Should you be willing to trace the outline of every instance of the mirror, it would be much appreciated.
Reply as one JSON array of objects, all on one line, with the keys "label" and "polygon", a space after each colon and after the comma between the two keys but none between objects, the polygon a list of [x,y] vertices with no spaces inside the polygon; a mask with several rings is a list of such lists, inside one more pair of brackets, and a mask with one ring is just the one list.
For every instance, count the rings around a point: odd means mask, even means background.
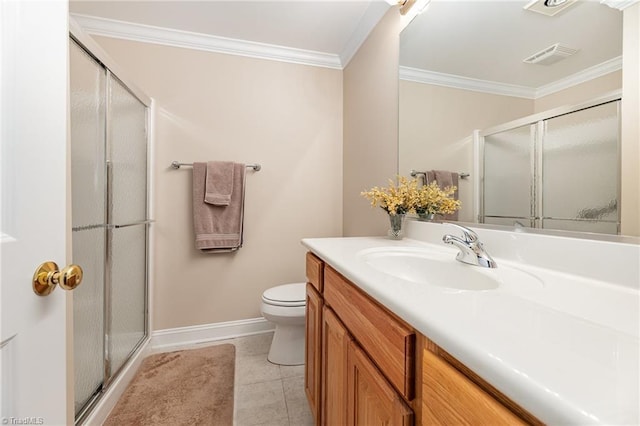
[{"label": "mirror", "polygon": [[[459,214],[461,222],[477,222],[477,175],[474,171],[474,130],[482,130],[561,107],[580,104],[622,90],[622,12],[595,1],[568,0],[554,10],[545,6],[543,1],[464,1],[432,0],[428,7],[409,24],[400,35],[399,132],[399,174],[408,176],[411,170],[422,171],[436,169],[470,173],[469,178],[459,180],[459,196],[463,206]],[[544,13],[555,13],[552,17]]]}]

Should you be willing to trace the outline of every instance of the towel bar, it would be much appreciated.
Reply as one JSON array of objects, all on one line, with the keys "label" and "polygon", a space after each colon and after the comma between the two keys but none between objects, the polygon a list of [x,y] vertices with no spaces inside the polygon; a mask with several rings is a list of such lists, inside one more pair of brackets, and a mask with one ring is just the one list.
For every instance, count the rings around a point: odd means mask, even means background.
[{"label": "towel bar", "polygon": [[[170,166],[174,169],[178,169],[182,166],[186,166],[189,167],[193,166],[193,163],[183,163],[176,161],[172,161],[171,165]],[[260,171],[261,169],[261,165],[256,163],[257,164],[246,164],[246,168],[251,168],[255,171]]]},{"label": "towel bar", "polygon": [[[425,172],[419,172],[415,170],[411,170],[410,172],[410,176],[415,177],[419,175],[424,175],[427,173]],[[463,172],[459,172],[458,174],[459,178],[464,179],[465,179],[471,175],[468,173]]]}]

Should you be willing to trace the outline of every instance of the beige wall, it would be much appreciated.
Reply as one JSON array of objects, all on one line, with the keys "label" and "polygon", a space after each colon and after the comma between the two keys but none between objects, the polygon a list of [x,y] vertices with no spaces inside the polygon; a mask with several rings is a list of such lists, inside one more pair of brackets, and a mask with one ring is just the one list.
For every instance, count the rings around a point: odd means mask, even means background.
[{"label": "beige wall", "polygon": [[483,129],[531,114],[533,107],[533,100],[497,95],[401,80],[399,94],[399,125],[400,129],[399,144],[399,166],[400,174],[408,176],[412,169],[422,171],[436,169],[470,173],[471,177],[459,181],[459,195],[462,205],[459,215],[460,221],[474,221],[473,212],[474,187],[473,150],[472,132],[476,129]]},{"label": "beige wall", "polygon": [[[299,241],[305,237],[340,236],[342,232],[342,72],[335,70],[98,37],[99,42],[156,103],[153,169],[154,179],[153,234],[153,330],[260,317],[261,292],[274,285],[305,280],[304,261],[305,250]],[[172,160],[185,161],[227,160],[263,164],[261,172],[248,172],[246,184],[244,247],[234,254],[203,254],[194,249],[191,210],[191,168],[173,170],[168,167]]]},{"label": "beige wall", "polygon": [[621,90],[622,84],[622,71],[616,71],[586,82],[537,99],[535,100],[534,113],[542,112],[551,109],[562,106],[575,104],[587,101],[617,90]]},{"label": "beige wall", "polygon": [[344,190],[343,203],[344,209],[343,224],[344,236],[383,235],[388,227],[388,219],[382,209],[372,210],[367,200],[360,196],[360,192],[377,185],[386,185],[388,179],[397,175],[398,105],[398,71],[400,16],[398,8],[391,8],[374,29],[344,70],[344,142],[343,158]]}]

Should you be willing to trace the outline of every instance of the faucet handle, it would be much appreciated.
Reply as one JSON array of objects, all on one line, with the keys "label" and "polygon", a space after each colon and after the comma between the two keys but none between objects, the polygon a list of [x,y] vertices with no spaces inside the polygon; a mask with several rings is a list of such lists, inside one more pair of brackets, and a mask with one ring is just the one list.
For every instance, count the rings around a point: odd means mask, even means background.
[{"label": "faucet handle", "polygon": [[450,222],[442,222],[445,224],[453,226],[461,230],[463,234],[465,242],[472,243],[478,242],[479,238],[477,234],[472,230],[464,226]]}]

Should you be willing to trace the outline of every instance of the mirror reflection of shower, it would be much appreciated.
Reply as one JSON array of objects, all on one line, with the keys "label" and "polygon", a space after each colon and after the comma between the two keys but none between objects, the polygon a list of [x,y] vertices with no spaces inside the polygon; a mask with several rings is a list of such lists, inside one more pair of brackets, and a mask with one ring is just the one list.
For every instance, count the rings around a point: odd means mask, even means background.
[{"label": "mirror reflection of shower", "polygon": [[555,110],[548,113],[548,117],[543,113],[480,132],[479,138],[481,158],[477,159],[480,166],[481,179],[478,219],[481,223],[513,226],[519,224],[525,227],[616,234],[620,232],[619,196],[620,192],[619,167],[620,98],[603,101],[598,101],[574,107]]},{"label": "mirror reflection of shower", "polygon": [[[498,1],[432,1],[428,9],[412,21],[400,34],[398,174],[405,175],[411,170],[458,170],[471,172],[470,178],[460,183],[459,193],[462,203],[460,221],[472,223],[478,221],[479,175],[473,172],[476,145],[470,136],[477,129],[493,129],[501,123],[507,123],[564,106],[582,103],[622,90],[622,12],[599,2],[575,2],[566,10],[553,16],[544,16],[527,9],[528,0]],[[536,187],[531,186],[529,156],[526,150],[518,167],[522,174],[512,174],[514,181],[501,184],[523,189],[514,201],[517,212],[508,213],[528,228],[537,226],[541,233],[558,223],[553,219],[584,219],[570,222],[579,228],[585,225],[587,233],[595,232],[598,226],[586,224],[590,220],[601,224],[609,234],[612,226],[603,224],[616,216],[611,200],[616,200],[616,207],[634,205],[633,196],[628,204],[619,196],[586,203],[570,213],[559,211],[545,212],[544,226],[534,221],[543,217],[541,212],[531,212],[531,191],[549,183],[552,176],[559,176],[563,181],[575,179],[554,170],[562,170],[561,159],[573,156],[547,153],[548,164],[547,179]],[[547,50],[551,51],[549,61],[528,64],[524,60]],[[558,61],[555,53],[566,52],[565,46],[578,49],[577,53]],[[496,162],[496,176],[501,176],[500,168],[514,169],[516,164]],[[625,159],[626,169],[638,164],[637,160]],[[616,178],[628,186],[628,177],[621,175]],[[529,140],[529,128],[522,130],[522,137]],[[552,185],[545,193],[555,195]],[[512,230],[515,223],[512,219],[507,224]]]}]

